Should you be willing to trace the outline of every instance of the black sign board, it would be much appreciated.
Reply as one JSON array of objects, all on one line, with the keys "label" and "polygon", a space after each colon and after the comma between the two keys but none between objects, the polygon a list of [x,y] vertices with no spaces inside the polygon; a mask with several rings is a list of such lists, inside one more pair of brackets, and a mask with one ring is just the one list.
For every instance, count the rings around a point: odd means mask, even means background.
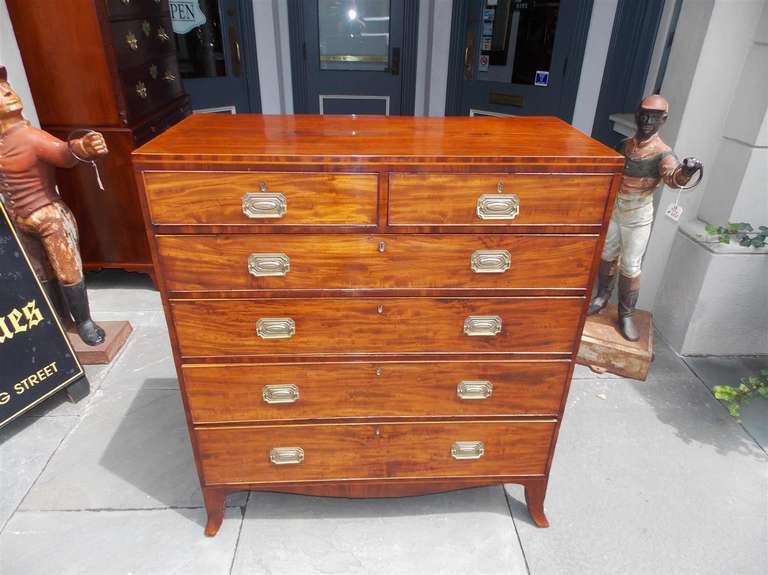
[{"label": "black sign board", "polygon": [[5,209],[0,200],[0,427],[52,395],[59,390],[83,377],[84,372],[46,295],[34,272]]}]

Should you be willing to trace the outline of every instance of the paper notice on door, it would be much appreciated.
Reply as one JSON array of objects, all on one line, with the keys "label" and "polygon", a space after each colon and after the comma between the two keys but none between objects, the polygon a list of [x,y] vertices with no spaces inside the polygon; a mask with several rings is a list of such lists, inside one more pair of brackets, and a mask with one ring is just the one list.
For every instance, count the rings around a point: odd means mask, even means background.
[{"label": "paper notice on door", "polygon": [[199,0],[169,0],[169,4],[173,31],[177,34],[185,34],[196,28],[205,24],[207,20],[199,5]]},{"label": "paper notice on door", "polygon": [[489,65],[489,55],[485,54],[481,54],[479,59],[479,63],[478,70],[481,71],[488,71]]}]

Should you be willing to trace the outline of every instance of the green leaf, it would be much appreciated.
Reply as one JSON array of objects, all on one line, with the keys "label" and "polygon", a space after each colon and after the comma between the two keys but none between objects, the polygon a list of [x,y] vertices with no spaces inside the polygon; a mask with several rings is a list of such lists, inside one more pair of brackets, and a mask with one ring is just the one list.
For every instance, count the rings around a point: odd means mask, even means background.
[{"label": "green leaf", "polygon": [[718,233],[721,234],[728,234],[729,232],[728,228],[721,226],[720,225],[717,229]]},{"label": "green leaf", "polygon": [[710,224],[706,224],[705,226],[705,230],[708,234],[713,235],[717,235],[718,233],[718,227],[714,225]]},{"label": "green leaf", "polygon": [[736,418],[740,417],[740,408],[739,404],[735,403],[732,403],[728,405],[728,410],[731,416],[735,417]]},{"label": "green leaf", "polygon": [[748,376],[750,377],[746,378],[748,383],[754,386],[756,386],[760,385],[761,381],[759,377],[755,376]]},{"label": "green leaf", "polygon": [[730,244],[730,236],[726,233],[724,234],[720,234],[719,238],[719,242],[725,244]]},{"label": "green leaf", "polygon": [[738,386],[738,390],[745,394],[750,392],[752,390],[745,384],[743,383]]},{"label": "green leaf", "polygon": [[759,395],[765,399],[768,399],[768,387],[761,387],[756,390]]},{"label": "green leaf", "polygon": [[762,232],[767,232],[768,234],[768,226],[761,225],[757,228]]},{"label": "green leaf", "polygon": [[739,245],[740,245],[744,247],[748,247],[751,245],[752,241],[750,237],[746,235],[740,235],[739,241]]},{"label": "green leaf", "polygon": [[741,226],[739,227],[740,231],[748,232],[752,232],[753,228],[751,224],[749,223],[744,222],[737,225]]},{"label": "green leaf", "polygon": [[740,225],[742,224],[736,223],[732,223],[728,222],[727,227],[729,232],[734,233],[740,230]]},{"label": "green leaf", "polygon": [[751,243],[753,248],[762,248],[766,246],[766,241],[763,239],[758,240],[756,237],[755,239],[753,239]]},{"label": "green leaf", "polygon": [[761,368],[760,370],[760,374],[764,376],[768,377],[768,368]]},{"label": "green leaf", "polygon": [[722,400],[727,401],[731,401],[738,397],[739,393],[736,389],[730,386],[713,386],[713,392],[716,398]]}]

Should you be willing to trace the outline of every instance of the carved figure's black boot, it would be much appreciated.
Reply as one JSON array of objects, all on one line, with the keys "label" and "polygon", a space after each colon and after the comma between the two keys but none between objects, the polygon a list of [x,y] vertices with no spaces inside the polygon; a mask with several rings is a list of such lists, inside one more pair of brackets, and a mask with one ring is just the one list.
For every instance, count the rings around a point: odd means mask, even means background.
[{"label": "carved figure's black boot", "polygon": [[40,281],[48,297],[64,328],[66,329],[73,326],[73,324],[69,310],[63,298],[62,293],[58,281],[54,279]]},{"label": "carved figure's black boot", "polygon": [[633,317],[639,294],[640,276],[632,278],[628,278],[620,274],[619,279],[619,300],[618,319],[620,331],[625,338],[630,341],[636,341],[640,338],[640,334]]},{"label": "carved figure's black boot", "polygon": [[64,294],[77,330],[82,340],[88,345],[95,346],[104,342],[105,338],[105,331],[91,319],[90,311],[85,284],[82,279],[79,283],[69,286],[62,286],[62,290]]},{"label": "carved figure's black boot", "polygon": [[598,290],[596,295],[591,301],[588,310],[588,315],[592,315],[602,310],[608,303],[614,288],[615,272],[615,262],[609,262],[601,259],[598,275]]}]

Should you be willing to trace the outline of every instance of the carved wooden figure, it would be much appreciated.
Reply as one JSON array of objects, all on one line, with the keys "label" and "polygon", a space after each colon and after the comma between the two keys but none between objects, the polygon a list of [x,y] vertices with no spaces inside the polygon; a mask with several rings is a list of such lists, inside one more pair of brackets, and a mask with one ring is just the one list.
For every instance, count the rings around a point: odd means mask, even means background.
[{"label": "carved wooden figure", "polygon": [[651,95],[642,100],[635,114],[637,129],[635,135],[621,143],[617,149],[625,156],[624,173],[604,245],[598,277],[598,290],[589,307],[589,315],[598,313],[607,305],[613,289],[618,259],[619,277],[619,301],[618,326],[623,336],[630,341],[638,341],[640,333],[633,319],[633,315],[639,294],[642,261],[647,247],[654,215],[653,194],[662,182],[673,188],[686,188],[692,177],[698,172],[701,176],[703,169],[701,162],[694,158],[687,158],[681,163],[674,154],[671,148],[662,141],[657,133],[668,117],[668,102],[660,95]]},{"label": "carved wooden figure", "polygon": [[92,320],[84,280],[78,242],[77,225],[73,215],[57,193],[54,177],[54,169],[72,167],[80,161],[88,161],[106,155],[108,151],[102,135],[94,131],[65,142],[29,124],[22,115],[23,106],[21,100],[8,83],[6,69],[0,65],[0,192],[37,274],[59,314],[66,324],[71,317],[82,340],[92,346],[102,343],[105,337],[105,331]]}]

